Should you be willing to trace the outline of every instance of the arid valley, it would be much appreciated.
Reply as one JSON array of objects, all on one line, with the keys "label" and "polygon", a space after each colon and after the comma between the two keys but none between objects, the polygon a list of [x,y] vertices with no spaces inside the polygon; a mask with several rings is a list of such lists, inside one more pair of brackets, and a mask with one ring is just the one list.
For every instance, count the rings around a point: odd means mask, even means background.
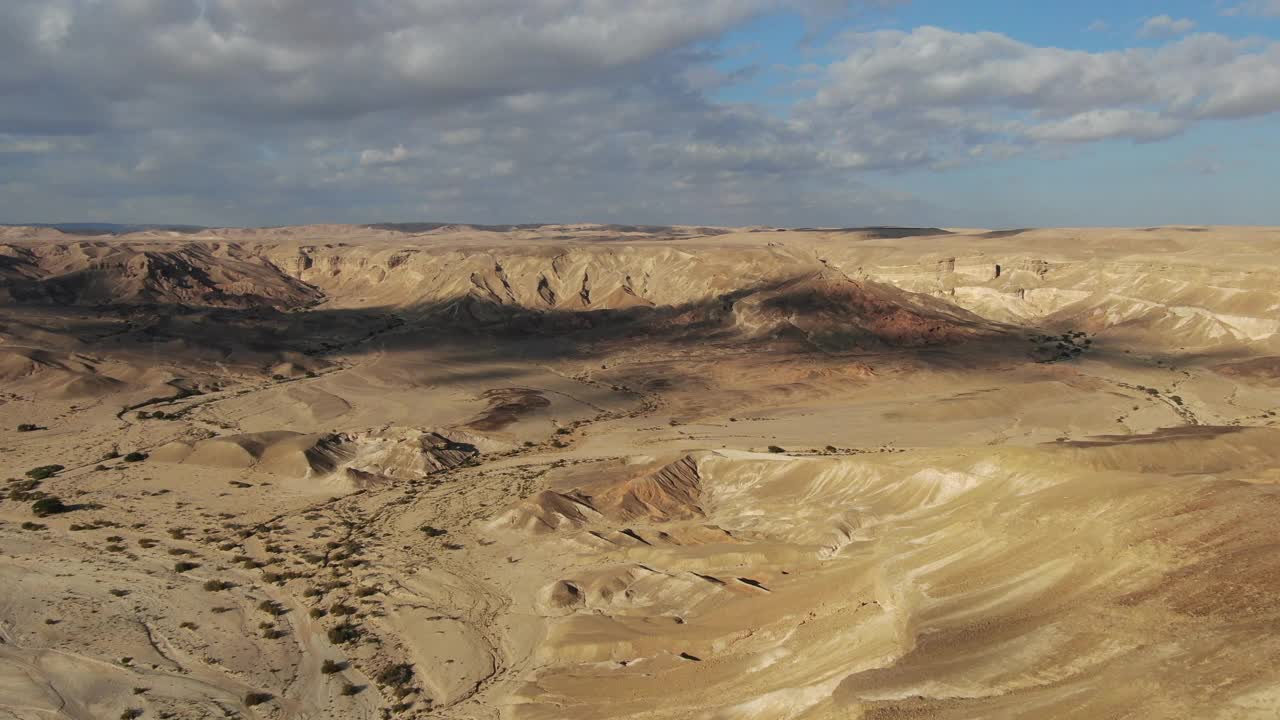
[{"label": "arid valley", "polygon": [[50,228],[0,227],[0,718],[447,718],[537,720],[1020,718],[1269,719],[1280,715],[1280,275],[1280,231],[1243,227],[1030,230],[388,225],[66,234]]}]

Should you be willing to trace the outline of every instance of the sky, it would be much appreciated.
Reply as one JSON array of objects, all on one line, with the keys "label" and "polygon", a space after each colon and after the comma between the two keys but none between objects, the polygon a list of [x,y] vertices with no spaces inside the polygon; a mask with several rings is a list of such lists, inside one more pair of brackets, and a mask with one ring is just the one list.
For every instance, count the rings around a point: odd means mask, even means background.
[{"label": "sky", "polygon": [[875,225],[994,227],[1199,224],[1280,225],[1280,0],[1079,0],[1071,3],[1002,0],[5,0],[0,3],[0,223],[75,222],[163,223],[227,226],[430,221],[484,223],[575,222],[849,227]]}]

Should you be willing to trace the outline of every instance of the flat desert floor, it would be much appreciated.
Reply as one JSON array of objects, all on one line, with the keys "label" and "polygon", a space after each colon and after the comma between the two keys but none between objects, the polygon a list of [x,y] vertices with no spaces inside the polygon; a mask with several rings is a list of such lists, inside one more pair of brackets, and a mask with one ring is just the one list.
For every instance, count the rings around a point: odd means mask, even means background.
[{"label": "flat desert floor", "polygon": [[1280,230],[1247,227],[1023,230],[420,225],[308,227],[93,236],[0,227],[0,718],[433,718],[527,720],[895,720],[909,718],[1274,719],[1280,708]]}]

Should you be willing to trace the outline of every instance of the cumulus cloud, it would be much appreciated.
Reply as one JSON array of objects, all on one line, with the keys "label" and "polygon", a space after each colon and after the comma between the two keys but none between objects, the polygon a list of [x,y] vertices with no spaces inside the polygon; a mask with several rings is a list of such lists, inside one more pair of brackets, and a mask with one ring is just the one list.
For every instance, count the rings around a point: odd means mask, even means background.
[{"label": "cumulus cloud", "polygon": [[10,83],[48,87],[54,92],[30,100],[37,104],[64,100],[57,93],[74,94],[105,112],[105,120],[126,123],[134,120],[126,103],[147,99],[157,102],[185,102],[211,114],[284,118],[342,117],[405,107],[433,110],[467,101],[574,87],[628,74],[626,70],[720,33],[777,5],[773,0],[710,0],[692,4],[676,0],[463,0],[350,2],[346,0],[237,0],[92,2],[88,0],[9,0],[0,15],[9,31],[5,59],[13,62]]},{"label": "cumulus cloud", "polygon": [[752,19],[785,8],[826,15],[893,4],[893,0],[434,0],[199,0],[7,0],[0,7],[0,220],[81,218],[218,224],[435,219],[483,222],[585,220],[640,222],[839,224],[944,221],[937,208],[901,192],[877,189],[876,175],[998,161],[1041,147],[1108,140],[1158,141],[1199,123],[1280,111],[1280,45],[1198,33],[1152,48],[1093,53],[1035,46],[997,33],[958,33],[937,28],[850,33],[819,49],[830,65],[802,64],[779,73],[794,104],[770,109],[718,99],[717,91],[739,79],[718,66],[714,41]]},{"label": "cumulus cloud", "polygon": [[815,112],[836,113],[860,123],[885,126],[883,132],[905,129],[895,118],[911,117],[929,132],[931,152],[947,141],[960,145],[997,140],[1081,141],[1115,139],[1147,141],[1168,137],[1197,122],[1270,113],[1280,110],[1280,45],[1210,34],[1194,35],[1158,48],[1102,52],[1089,52],[1033,46],[996,33],[958,33],[927,26],[910,32],[886,31],[856,34],[844,39],[850,53],[829,67],[825,84],[817,96]]},{"label": "cumulus cloud", "polygon": [[1139,36],[1145,38],[1168,38],[1186,34],[1195,29],[1197,23],[1187,18],[1176,19],[1166,14],[1146,19],[1138,32]]}]

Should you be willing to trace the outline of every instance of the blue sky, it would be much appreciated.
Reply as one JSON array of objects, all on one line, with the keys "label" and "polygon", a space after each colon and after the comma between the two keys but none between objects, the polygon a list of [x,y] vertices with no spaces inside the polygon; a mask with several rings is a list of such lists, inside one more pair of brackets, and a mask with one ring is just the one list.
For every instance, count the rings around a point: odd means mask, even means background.
[{"label": "blue sky", "polygon": [[149,222],[234,225],[433,220],[487,223],[557,221],[845,226],[875,224],[982,226],[1225,224],[1280,224],[1280,204],[1272,201],[1280,127],[1280,0],[1077,2],[882,0],[474,0],[470,2],[305,0],[246,3],[229,0],[10,0],[0,13],[0,222]]},{"label": "blue sky", "polygon": [[[1211,122],[1159,142],[1108,140],[1084,147],[1046,149],[1012,159],[945,170],[911,170],[875,173],[879,182],[898,191],[933,197],[951,223],[999,226],[1036,225],[1277,224],[1280,218],[1273,189],[1280,176],[1270,158],[1280,156],[1280,115]],[[726,102],[761,105],[780,115],[811,92],[794,86],[792,68],[808,64],[824,65],[837,55],[827,48],[831,39],[845,33],[935,26],[958,32],[996,32],[1033,45],[1097,52],[1158,47],[1192,33],[1216,33],[1234,38],[1280,38],[1280,17],[1223,12],[1236,4],[1172,0],[1116,2],[1031,3],[1008,0],[972,0],[962,3],[939,0],[914,0],[886,10],[866,10],[851,17],[829,18],[786,12],[762,17],[720,37],[714,47],[723,56],[717,64],[725,73],[746,73],[743,80],[722,87],[716,95]],[[1143,30],[1149,20],[1163,16],[1195,25],[1190,32],[1157,33]]]}]

